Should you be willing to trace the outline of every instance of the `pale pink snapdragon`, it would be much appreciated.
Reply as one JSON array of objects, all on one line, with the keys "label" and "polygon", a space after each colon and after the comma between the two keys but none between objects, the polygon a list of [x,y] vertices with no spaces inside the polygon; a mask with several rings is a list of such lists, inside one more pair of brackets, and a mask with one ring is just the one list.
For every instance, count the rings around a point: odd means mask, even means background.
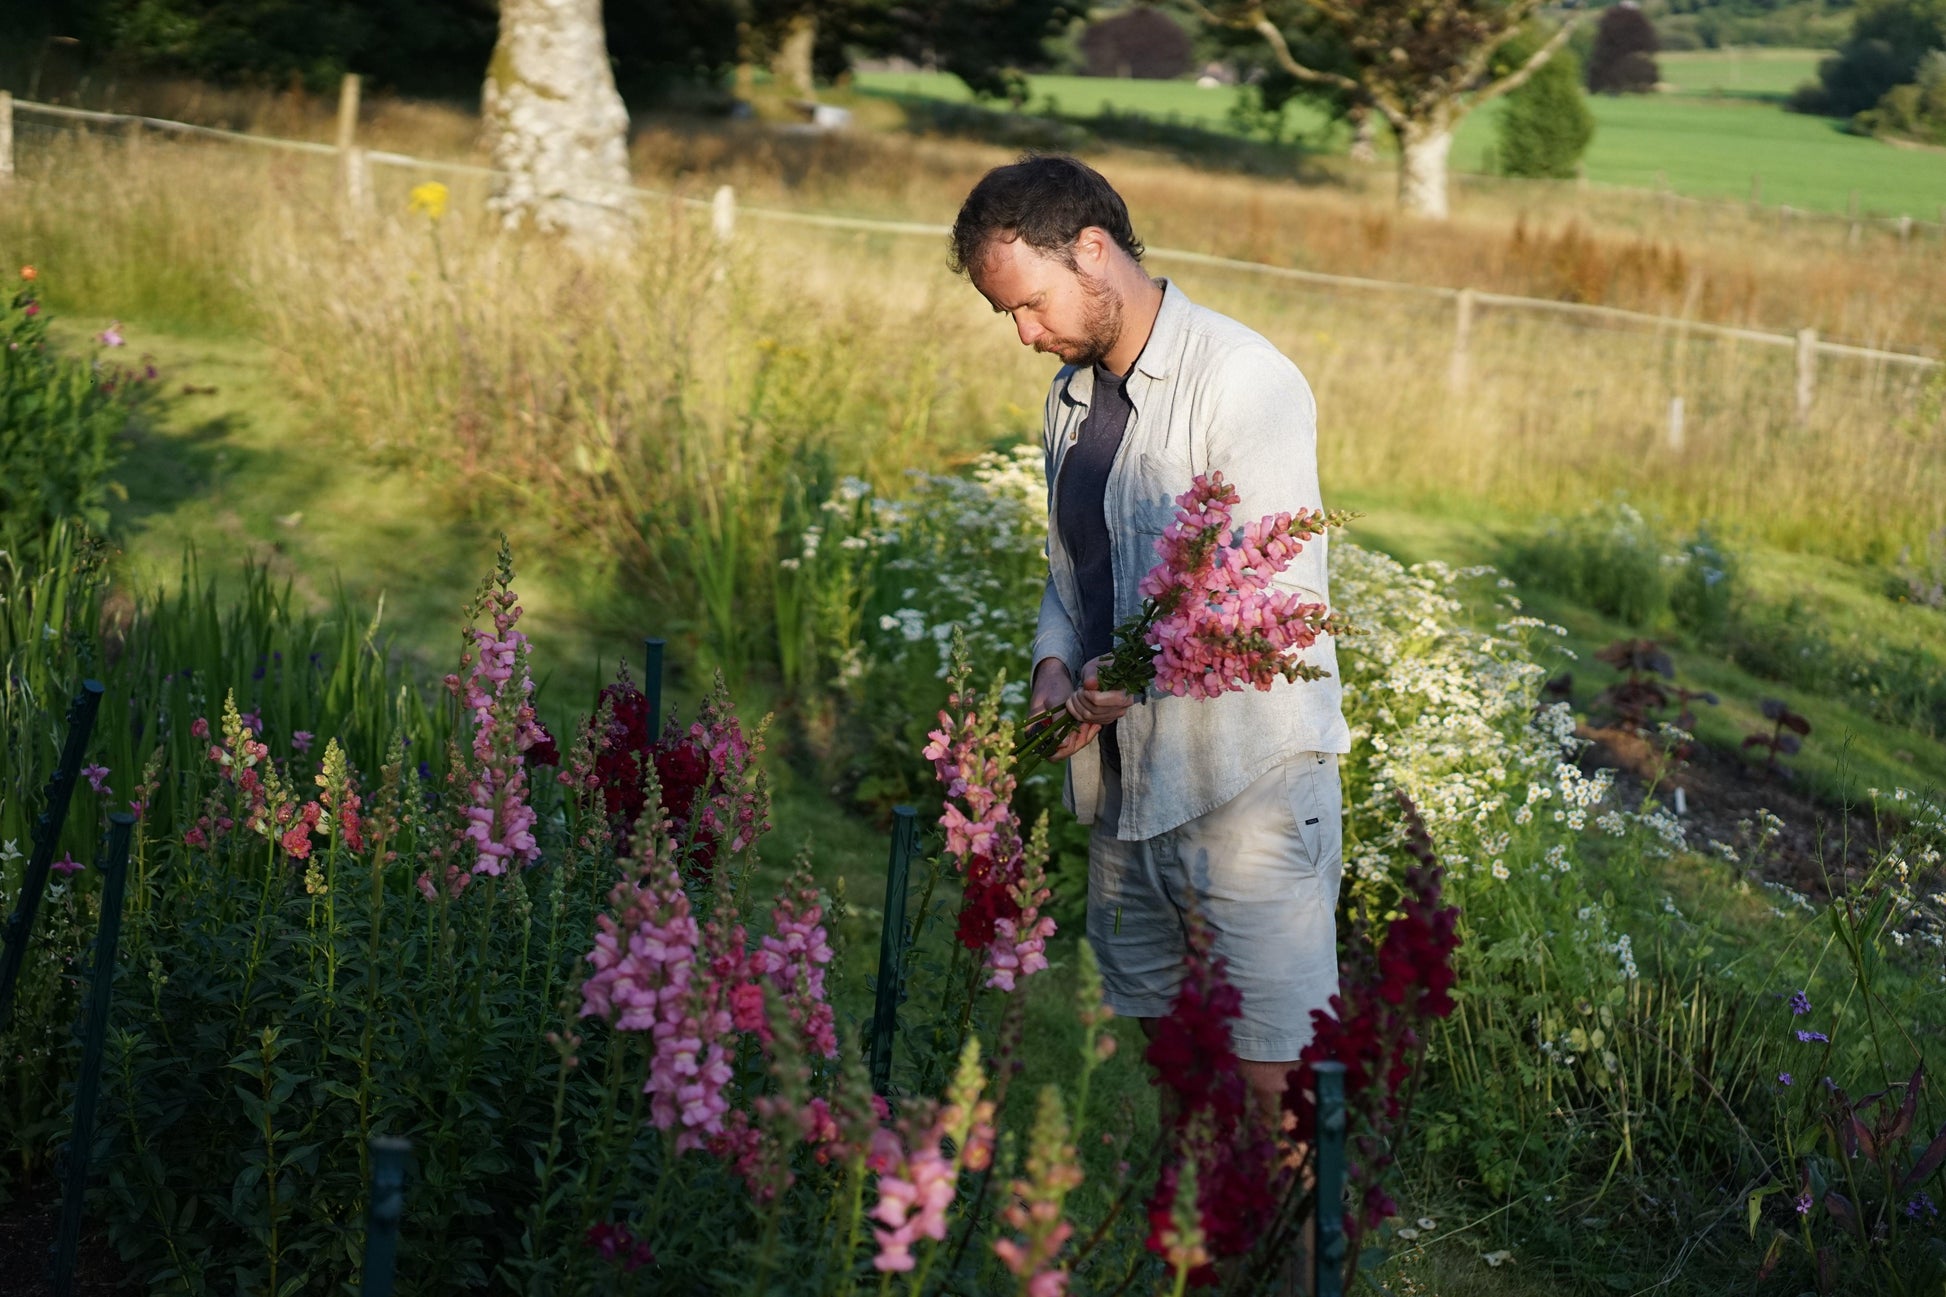
[{"label": "pale pink snapdragon", "polygon": [[964,898],[956,936],[963,946],[986,955],[989,988],[1013,991],[1021,978],[1046,968],[1045,943],[1055,932],[1054,919],[1039,912],[1048,897],[1038,851],[1025,845],[1011,801],[1017,786],[1012,766],[1011,736],[1004,721],[984,713],[970,690],[958,689],[948,698],[949,710],[940,712],[940,728],[930,732],[925,754],[945,788],[946,800],[940,820],[948,853],[956,859],[963,880]]},{"label": "pale pink snapdragon", "polygon": [[534,685],[527,668],[527,639],[514,627],[522,613],[515,594],[503,584],[501,589],[484,594],[482,608],[492,608],[493,632],[469,625],[463,632],[470,646],[461,663],[472,667],[466,679],[450,673],[444,682],[472,717],[471,758],[463,777],[467,792],[463,837],[474,853],[473,874],[497,876],[535,861],[541,852],[533,830],[539,816],[527,799],[528,784],[524,752],[545,738],[535,719],[531,698]]},{"label": "pale pink snapdragon", "polygon": [[916,1264],[910,1250],[920,1237],[943,1241],[947,1230],[946,1210],[955,1197],[957,1172],[952,1161],[940,1152],[940,1132],[936,1127],[925,1134],[912,1149],[907,1150],[895,1172],[882,1173],[878,1183],[879,1199],[869,1215],[884,1227],[873,1227],[879,1249],[872,1264],[880,1271],[910,1272]]},{"label": "pale pink snapdragon", "polygon": [[1013,1202],[1001,1213],[1003,1221],[1019,1236],[1002,1236],[993,1243],[994,1251],[1012,1274],[1023,1279],[1028,1297],[1062,1297],[1069,1277],[1058,1255],[1074,1230],[1063,1214],[1065,1199],[1083,1178],[1058,1089],[1050,1084],[1042,1089],[1023,1178],[1012,1181]]},{"label": "pale pink snapdragon", "polygon": [[825,998],[825,969],[834,957],[823,922],[822,896],[812,884],[807,871],[800,871],[775,901],[772,913],[773,935],[764,937],[754,959],[758,968],[780,992],[790,1021],[799,1029],[810,1052],[825,1058],[835,1058],[839,1053],[833,1009]]},{"label": "pale pink snapdragon", "polygon": [[[866,1160],[868,1169],[878,1172],[878,1201],[869,1215],[883,1227],[873,1227],[879,1248],[872,1265],[881,1272],[905,1272],[915,1268],[911,1249],[922,1237],[942,1241],[947,1231],[946,1213],[956,1195],[960,1170],[980,1171],[990,1165],[995,1137],[993,1102],[980,1098],[987,1080],[980,1063],[976,1036],[967,1042],[946,1104],[933,1113],[924,1106],[903,1124],[906,1139],[883,1127],[875,1132]],[[947,1145],[958,1151],[950,1158],[943,1150]]]},{"label": "pale pink snapdragon", "polygon": [[705,756],[709,766],[709,801],[701,808],[698,820],[699,829],[734,855],[745,851],[770,829],[768,788],[761,773],[754,765],[753,756],[763,750],[762,726],[756,736],[745,736],[719,679],[716,691],[706,700],[690,730],[690,738]]},{"label": "pale pink snapdragon", "polygon": [[644,1092],[650,1096],[651,1120],[661,1130],[676,1130],[676,1151],[703,1147],[707,1136],[723,1134],[730,1106],[725,1092],[733,1076],[731,1062],[735,1025],[730,1005],[730,986],[714,965],[741,964],[742,928],[727,929],[716,921],[699,927],[678,874],[663,861],[656,864],[666,872],[617,885],[610,902],[620,916],[598,915],[595,947],[586,958],[595,970],[584,982],[582,1016],[607,1016],[618,1030],[648,1031],[654,1041]]}]

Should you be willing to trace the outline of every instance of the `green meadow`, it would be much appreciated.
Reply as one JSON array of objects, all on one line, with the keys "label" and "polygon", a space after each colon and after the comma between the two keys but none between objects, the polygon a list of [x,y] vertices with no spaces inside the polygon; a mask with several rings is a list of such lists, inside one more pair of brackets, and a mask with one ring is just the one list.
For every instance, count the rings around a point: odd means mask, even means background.
[{"label": "green meadow", "polygon": [[[1748,199],[1756,189],[1765,205],[1845,212],[1855,190],[1865,213],[1935,220],[1946,203],[1946,155],[1936,150],[1901,148],[1846,133],[1837,121],[1785,112],[1777,101],[1815,73],[1818,51],[1790,51],[1665,55],[1664,74],[1676,91],[1652,96],[1595,96],[1588,101],[1598,126],[1584,163],[1591,183],[1651,188],[1666,183],[1674,192],[1699,198]],[[1100,113],[1137,114],[1235,137],[1245,133],[1232,114],[1242,92],[1230,87],[1201,88],[1193,82],[1041,76],[1030,78],[1029,112],[1080,120]],[[867,95],[969,102],[964,84],[947,73],[860,73],[855,84]],[[1496,107],[1490,106],[1464,121],[1454,151],[1455,166],[1463,172],[1483,172],[1494,140]],[[1308,104],[1295,104],[1287,111],[1286,130],[1321,152],[1342,153],[1345,133]]]}]

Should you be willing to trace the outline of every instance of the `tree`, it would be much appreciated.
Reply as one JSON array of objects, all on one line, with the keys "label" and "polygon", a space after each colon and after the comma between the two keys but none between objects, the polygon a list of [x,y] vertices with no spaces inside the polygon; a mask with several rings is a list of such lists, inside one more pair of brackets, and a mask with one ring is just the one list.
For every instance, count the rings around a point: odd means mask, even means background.
[{"label": "tree", "polygon": [[1527,83],[1508,95],[1498,120],[1498,162],[1501,173],[1515,177],[1572,179],[1578,163],[1593,136],[1595,123],[1583,97],[1578,59],[1571,50],[1562,50],[1540,68]]},{"label": "tree", "polygon": [[1079,44],[1084,56],[1088,75],[1099,77],[1132,77],[1146,79],[1174,79],[1190,69],[1193,52],[1190,35],[1174,20],[1144,4],[1091,24],[1080,37]]},{"label": "tree", "polygon": [[1792,98],[1790,106],[1799,111],[1846,117],[1873,108],[1893,87],[1913,82],[1920,62],[1928,51],[1946,47],[1946,0],[1863,0],[1856,12],[1851,36],[1836,54],[1820,63],[1819,82],[1803,86]]},{"label": "tree", "polygon": [[846,44],[871,53],[904,57],[957,75],[977,97],[1026,99],[1025,69],[1043,63],[1043,42],[1085,11],[1083,0],[855,0],[844,34]]},{"label": "tree", "polygon": [[[1388,123],[1400,149],[1399,204],[1405,211],[1441,220],[1448,216],[1447,176],[1454,130],[1467,112],[1522,85],[1565,44],[1575,24],[1568,22],[1513,71],[1496,78],[1489,70],[1492,60],[1541,6],[1539,0],[1215,0],[1184,0],[1205,22],[1255,31],[1268,45],[1277,65],[1297,80],[1342,91],[1348,103],[1367,105]],[[1342,71],[1305,62],[1295,51],[1321,34],[1341,56]]]},{"label": "tree", "polygon": [[629,117],[614,84],[607,55],[600,0],[501,0],[499,35],[483,89],[482,110],[495,168],[501,171],[489,204],[509,227],[530,227],[562,236],[591,251],[627,236],[630,226],[626,134]]},{"label": "tree", "polygon": [[1650,92],[1659,80],[1659,70],[1654,55],[1660,47],[1654,26],[1634,0],[1623,1],[1604,11],[1598,25],[1587,69],[1587,85],[1591,92],[1613,94]]}]

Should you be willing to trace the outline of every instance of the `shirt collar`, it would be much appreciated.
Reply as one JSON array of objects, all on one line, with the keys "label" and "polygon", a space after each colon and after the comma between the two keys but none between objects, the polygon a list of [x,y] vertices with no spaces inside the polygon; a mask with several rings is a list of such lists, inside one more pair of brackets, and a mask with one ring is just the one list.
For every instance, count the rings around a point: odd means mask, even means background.
[{"label": "shirt collar", "polygon": [[[1131,380],[1137,372],[1153,380],[1167,379],[1171,371],[1172,360],[1177,350],[1176,342],[1190,304],[1183,291],[1164,276],[1157,281],[1165,292],[1149,337],[1129,376]],[[1093,365],[1079,366],[1064,366],[1066,378],[1063,393],[1070,402],[1085,407],[1091,403],[1095,379]],[[1134,401],[1132,382],[1129,400]]]}]

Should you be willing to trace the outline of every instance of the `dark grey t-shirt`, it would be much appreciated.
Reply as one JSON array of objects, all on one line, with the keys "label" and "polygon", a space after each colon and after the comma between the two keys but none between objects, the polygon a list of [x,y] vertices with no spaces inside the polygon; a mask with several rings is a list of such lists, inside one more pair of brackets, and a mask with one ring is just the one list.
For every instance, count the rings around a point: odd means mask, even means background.
[{"label": "dark grey t-shirt", "polygon": [[[1063,545],[1071,559],[1080,603],[1080,636],[1084,662],[1113,648],[1114,614],[1113,568],[1105,510],[1105,488],[1132,412],[1123,378],[1096,365],[1091,405],[1063,462],[1057,493],[1057,520]],[[1102,754],[1112,769],[1120,770],[1120,753],[1113,725],[1102,730]]]}]

